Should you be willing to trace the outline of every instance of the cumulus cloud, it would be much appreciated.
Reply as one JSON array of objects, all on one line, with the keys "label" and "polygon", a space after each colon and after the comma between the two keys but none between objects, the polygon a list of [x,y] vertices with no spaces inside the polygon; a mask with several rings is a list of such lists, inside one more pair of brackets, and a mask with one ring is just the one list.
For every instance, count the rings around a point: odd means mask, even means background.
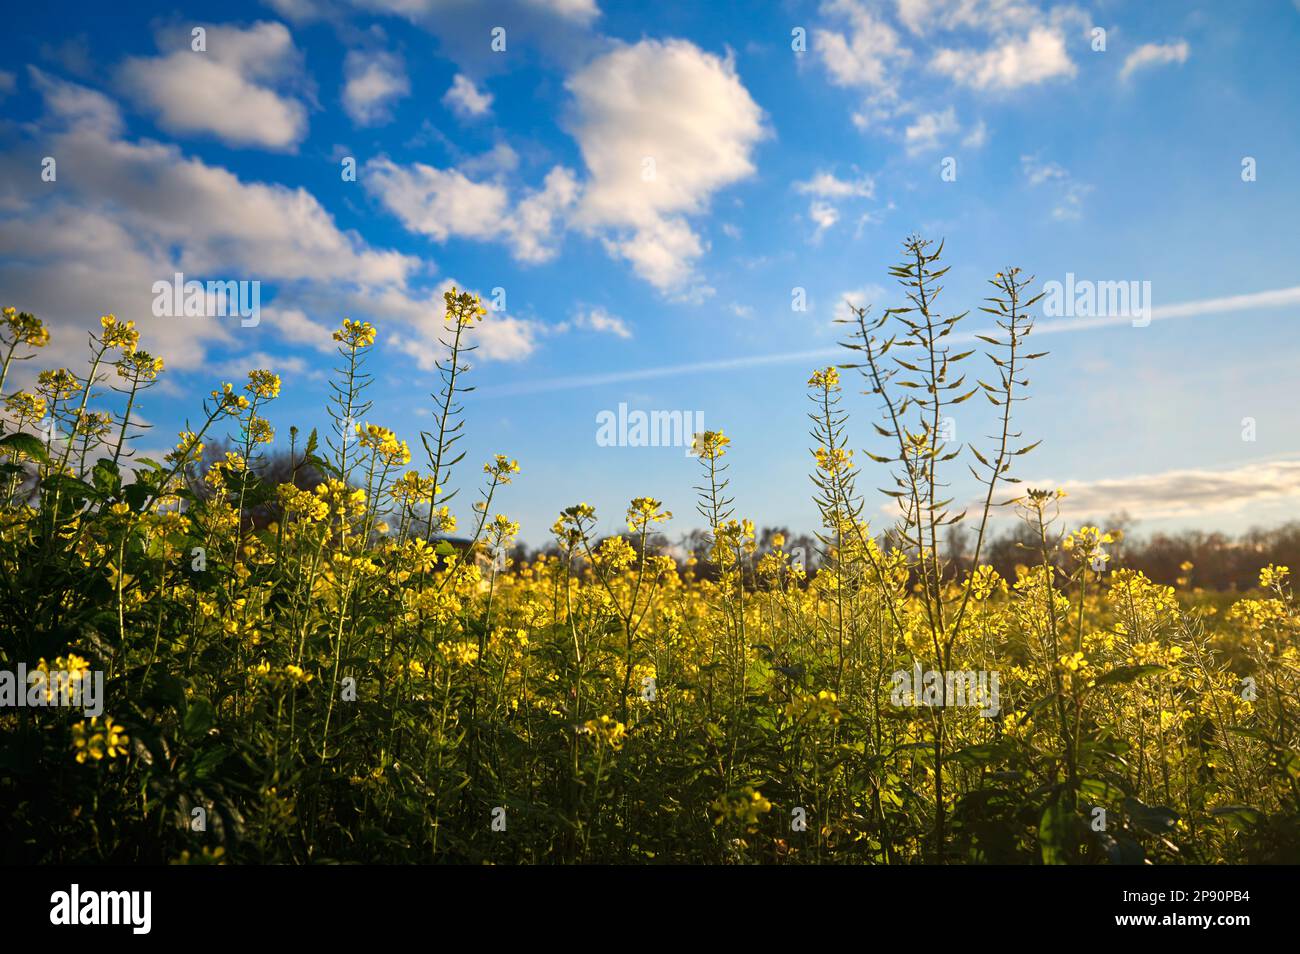
[{"label": "cumulus cloud", "polygon": [[525,0],[526,4],[536,8],[579,23],[589,23],[600,15],[600,11],[594,0]]},{"label": "cumulus cloud", "polygon": [[457,74],[454,78],[453,83],[443,98],[443,102],[456,114],[466,118],[477,118],[489,114],[493,100],[492,95],[479,90],[472,80],[461,74]]},{"label": "cumulus cloud", "polygon": [[[412,357],[419,369],[428,372],[436,372],[436,363],[445,356],[444,342],[448,337],[449,328],[445,321],[442,294],[454,286],[460,291],[468,291],[486,299],[480,290],[468,287],[452,278],[447,278],[423,301],[398,296],[392,303],[393,311],[402,316],[402,323],[387,335],[390,345]],[[549,331],[543,323],[490,309],[474,330],[474,360],[515,361],[525,359],[535,351],[541,337]]]},{"label": "cumulus cloud", "polygon": [[344,68],[345,82],[342,98],[345,110],[354,123],[360,126],[377,126],[391,121],[393,103],[410,94],[410,84],[401,58],[395,54],[380,51],[368,52],[353,50],[346,55]]},{"label": "cumulus cloud", "polygon": [[681,40],[643,40],[635,45],[621,46],[590,63],[566,82],[575,102],[574,130],[588,173],[575,221],[584,230],[601,236],[611,254],[629,260],[637,274],[665,293],[680,296],[708,294],[694,272],[694,264],[706,247],[687,219],[706,210],[715,191],[753,175],[752,149],[766,133],[762,112],[739,80],[733,63]]},{"label": "cumulus cloud", "polygon": [[875,283],[845,291],[836,296],[832,316],[837,321],[851,320],[854,316],[854,309],[861,308],[876,307],[878,302],[884,299],[886,294],[884,289]]},{"label": "cumulus cloud", "polygon": [[981,90],[1010,90],[1060,77],[1072,77],[1078,71],[1067,52],[1062,31],[1049,27],[1035,27],[1026,36],[1007,38],[984,50],[960,50],[944,48],[937,51],[931,61],[931,67],[938,72],[947,75],[957,83]]},{"label": "cumulus cloud", "polygon": [[577,200],[579,188],[573,172],[557,165],[549,172],[541,188],[526,193],[513,205],[509,189],[499,181],[475,181],[457,169],[439,169],[419,162],[403,167],[384,157],[367,163],[366,188],[413,233],[425,235],[441,243],[455,236],[482,241],[498,240],[510,243],[517,259],[532,263],[547,261],[559,251],[555,240],[567,213]]},{"label": "cumulus cloud", "polygon": [[[1067,52],[1066,38],[1070,30],[1084,26],[1084,12],[1068,4],[1046,10],[1027,0],[898,0],[888,3],[865,0],[825,0],[820,9],[826,21],[812,31],[813,49],[832,84],[861,91],[863,98],[851,115],[858,129],[876,129],[892,136],[899,132],[896,121],[912,116],[902,138],[910,155],[917,155],[936,144],[941,134],[956,134],[955,118],[943,128],[952,108],[946,104],[936,109],[921,96],[905,96],[903,91],[924,88],[909,71],[920,65],[958,84],[982,91],[1003,91],[1074,75],[1077,71]],[[962,144],[977,149],[986,141],[987,131],[982,122],[968,130]]]},{"label": "cumulus cloud", "polygon": [[[462,13],[476,4],[478,0],[265,0],[278,14],[298,23],[339,17],[350,10],[374,14],[386,14],[421,23],[442,15],[446,20],[448,10],[457,8]],[[546,16],[587,26],[601,14],[595,0],[511,0],[499,0],[493,6],[500,15],[503,6],[534,11]]]},{"label": "cumulus cloud", "polygon": [[302,59],[286,26],[276,22],[259,22],[249,27],[206,26],[206,52],[192,50],[189,30],[167,29],[158,34],[159,57],[130,57],[118,68],[117,77],[122,88],[139,106],[152,112],[161,127],[177,135],[210,134],[233,146],[252,146],[291,152],[307,132],[307,108],[291,91],[305,88]]},{"label": "cumulus cloud", "polygon": [[813,197],[809,203],[808,217],[816,227],[811,240],[818,242],[827,230],[834,226],[840,219],[840,210],[836,203],[852,199],[871,198],[874,194],[874,180],[865,176],[855,179],[840,179],[830,172],[822,170],[818,172],[808,180],[794,183],[794,191]]},{"label": "cumulus cloud", "polygon": [[941,142],[957,133],[960,127],[956,117],[954,108],[950,107],[941,112],[926,113],[919,116],[904,130],[904,139],[908,153],[914,155],[936,148]]},{"label": "cumulus cloud", "polygon": [[[1087,482],[1067,482],[1061,485],[1068,495],[1060,507],[1064,514],[1080,518],[1127,511],[1141,514],[1148,519],[1157,519],[1200,516],[1207,513],[1240,511],[1252,505],[1281,499],[1300,497],[1300,459],[1273,459],[1253,462],[1229,469],[1181,469]],[[1026,486],[1057,486],[1049,481],[1026,481]]]},{"label": "cumulus cloud", "polygon": [[1176,63],[1180,64],[1185,63],[1189,56],[1190,48],[1186,41],[1181,40],[1176,42],[1165,44],[1148,43],[1142,45],[1127,56],[1121,70],[1121,78],[1126,79],[1139,70]]},{"label": "cumulus cloud", "polygon": [[[243,180],[230,171],[184,154],[178,146],[125,138],[118,107],[103,94],[31,69],[32,81],[45,102],[45,115],[31,128],[30,137],[0,155],[0,282],[17,303],[49,320],[53,333],[45,362],[73,365],[83,357],[85,334],[105,311],[136,319],[145,348],[166,358],[169,368],[180,370],[204,368],[212,347],[237,344],[241,351],[269,350],[267,336],[329,353],[329,333],[341,313],[373,320],[384,326],[385,339],[415,355],[423,368],[436,359],[442,313],[441,289],[416,284],[429,265],[418,258],[370,246],[358,234],[342,230],[308,190]],[[197,280],[260,280],[274,289],[263,288],[261,325],[251,329],[222,318],[165,318],[152,316],[153,282],[172,279],[176,272]],[[536,346],[538,324],[493,311],[479,328],[482,360],[513,360],[528,356]],[[49,152],[59,156],[59,190],[50,190],[32,176],[18,174]]]},{"label": "cumulus cloud", "polygon": [[862,87],[880,91],[891,91],[897,86],[898,78],[895,69],[910,60],[911,52],[902,42],[896,30],[859,0],[832,0],[822,6],[823,12],[833,18],[847,23],[847,32],[828,29],[813,30],[813,46],[834,84],[845,87]]},{"label": "cumulus cloud", "polygon": [[610,334],[623,339],[630,339],[634,336],[627,323],[621,318],[610,313],[604,308],[597,306],[579,311],[570,322],[554,326],[553,330],[558,332],[567,331],[570,327],[602,334]]},{"label": "cumulus cloud", "polygon": [[794,187],[800,194],[809,194],[820,198],[841,199],[856,197],[871,198],[874,194],[874,180],[866,176],[853,180],[840,179],[830,172],[820,171],[807,181],[797,182]]},{"label": "cumulus cloud", "polygon": [[441,242],[454,235],[477,239],[493,239],[503,232],[509,204],[506,187],[492,182],[475,182],[456,169],[439,169],[422,163],[400,166],[385,157],[367,162],[365,184],[402,223],[410,231],[425,235]]},{"label": "cumulus cloud", "polygon": [[839,219],[839,212],[834,206],[823,200],[813,200],[809,207],[808,215],[815,226],[814,241],[818,241],[828,229],[834,226]]},{"label": "cumulus cloud", "polygon": [[515,256],[522,261],[533,263],[547,261],[556,254],[557,248],[553,243],[565,218],[578,199],[580,188],[576,178],[570,170],[556,166],[548,174],[541,189],[529,193],[518,202],[508,223],[506,238],[513,247]]},{"label": "cumulus cloud", "polygon": [[1041,16],[1041,11],[1034,3],[1023,0],[897,0],[898,18],[909,31],[917,36],[966,29],[994,32],[1005,31],[1037,22]]}]

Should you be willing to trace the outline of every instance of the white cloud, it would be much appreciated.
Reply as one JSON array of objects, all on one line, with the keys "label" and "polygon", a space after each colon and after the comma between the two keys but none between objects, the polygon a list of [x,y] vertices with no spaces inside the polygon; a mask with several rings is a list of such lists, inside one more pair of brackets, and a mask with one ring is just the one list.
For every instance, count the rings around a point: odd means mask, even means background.
[{"label": "white cloud", "polygon": [[871,198],[874,193],[874,181],[866,176],[853,180],[839,179],[832,172],[818,171],[811,179],[794,183],[794,191],[814,197],[809,203],[808,217],[816,227],[812,237],[814,243],[819,242],[825,232],[835,225],[841,217],[836,202],[859,198]]},{"label": "white cloud", "polygon": [[439,169],[419,163],[401,167],[385,157],[367,162],[365,186],[413,233],[426,235],[441,243],[454,236],[482,241],[501,240],[511,245],[518,260],[533,263],[549,260],[558,251],[553,242],[568,213],[578,199],[579,187],[571,170],[556,166],[549,172],[541,188],[527,194],[512,207],[509,189],[498,181],[474,181],[457,169]]},{"label": "white cloud", "polygon": [[[761,112],[738,79],[732,62],[704,52],[686,41],[644,41],[632,46],[622,46],[590,63],[566,83],[575,100],[574,131],[588,171],[584,181],[564,166],[552,167],[541,187],[515,198],[503,178],[518,162],[512,150],[461,163],[459,168],[441,169],[418,163],[402,167],[383,157],[367,164],[366,186],[409,230],[443,241],[454,236],[507,243],[521,262],[542,262],[554,256],[558,237],[566,228],[576,228],[600,240],[610,255],[629,261],[637,274],[668,295],[697,300],[712,293],[695,272],[694,264],[707,248],[687,217],[705,211],[714,192],[753,173],[752,148],[765,133]],[[467,171],[471,164],[487,178],[476,178]]]},{"label": "white cloud", "polygon": [[410,84],[401,58],[395,54],[380,51],[370,52],[354,50],[348,52],[345,61],[345,84],[342,97],[345,111],[357,126],[377,126],[391,121],[393,103],[410,94]]},{"label": "white cloud", "polygon": [[609,334],[625,339],[631,339],[633,335],[631,329],[623,319],[610,313],[602,307],[597,306],[580,312],[575,316],[572,322],[573,327],[598,333]]},{"label": "white cloud", "polygon": [[589,64],[566,82],[576,102],[574,130],[589,174],[575,219],[582,229],[601,235],[611,253],[629,260],[638,274],[664,292],[687,296],[708,294],[694,273],[694,264],[705,248],[686,218],[706,210],[714,192],[753,174],[752,151],[765,132],[763,115],[736,74],[734,64],[682,40],[644,40],[634,45],[621,46]]},{"label": "white cloud", "polygon": [[795,183],[794,189],[802,194],[808,194],[827,199],[843,199],[856,197],[871,198],[874,194],[874,180],[866,176],[853,180],[843,180],[826,171],[820,171],[808,180]]},{"label": "white cloud", "polygon": [[[458,4],[445,0],[265,0],[278,14],[299,23],[340,16],[349,7],[365,13],[386,14],[422,23],[440,16],[447,18],[448,8],[473,6],[470,2]],[[508,6],[532,10],[580,25],[588,25],[601,14],[595,0],[516,0]],[[493,5],[499,8],[503,6],[502,0]],[[498,15],[505,11],[497,9]]]},{"label": "white cloud", "polygon": [[813,238],[817,242],[826,231],[832,227],[839,219],[839,212],[834,206],[823,200],[813,200],[810,204],[808,214],[816,227]]},{"label": "white cloud", "polygon": [[961,29],[969,29],[990,32],[1004,32],[1013,27],[1039,22],[1042,13],[1035,5],[1018,0],[897,0],[898,15],[901,22],[914,34],[919,36],[935,32],[949,32]]},{"label": "white cloud", "polygon": [[14,73],[9,71],[0,70],[0,97],[6,96],[13,92],[16,88],[16,77]]},{"label": "white cloud", "polygon": [[275,307],[263,308],[263,321],[276,330],[283,339],[313,348],[323,353],[332,354],[337,346],[332,337],[333,329],[324,323],[313,321],[301,308],[291,307]]},{"label": "white cloud", "polygon": [[835,85],[885,91],[893,90],[897,84],[895,69],[910,58],[912,52],[902,45],[896,31],[859,0],[831,0],[822,6],[823,12],[837,19],[847,21],[848,31],[844,33],[823,29],[813,30],[813,46]]},{"label": "white cloud", "polygon": [[441,243],[453,235],[482,240],[495,238],[505,230],[510,198],[505,187],[495,183],[474,182],[455,169],[443,170],[419,163],[401,167],[385,157],[367,162],[364,180],[367,189],[378,196],[386,207],[412,232],[427,235]]},{"label": "white cloud", "polygon": [[1121,70],[1121,79],[1127,79],[1138,70],[1176,63],[1180,64],[1185,63],[1189,55],[1189,44],[1185,41],[1181,40],[1174,43],[1162,44],[1150,43],[1144,44],[1128,55]]},{"label": "white cloud", "polygon": [[174,134],[211,134],[232,146],[255,146],[291,152],[307,132],[307,111],[303,103],[285,90],[304,86],[302,59],[286,26],[275,22],[258,22],[246,29],[228,26],[206,26],[206,52],[192,51],[189,30],[171,29],[159,33],[158,41],[162,56],[127,58],[116,73],[122,88],[141,106],[155,113],[161,126]]},{"label": "white cloud", "polygon": [[[1068,495],[1061,505],[1062,513],[1080,518],[1121,512],[1142,513],[1146,520],[1197,516],[1217,512],[1238,512],[1252,505],[1275,500],[1300,497],[1300,459],[1273,459],[1253,462],[1229,469],[1181,469],[1086,482],[1065,482],[1061,485]],[[1051,481],[1027,481],[1025,486],[1058,486]]]},{"label": "white cloud", "polygon": [[1036,155],[1021,155],[1022,169],[1030,186],[1036,187],[1051,183],[1057,196],[1051,211],[1052,218],[1061,221],[1071,221],[1081,219],[1085,197],[1094,189],[1091,185],[1076,180],[1067,169],[1054,162],[1044,162]]},{"label": "white cloud", "polygon": [[1036,155],[1021,155],[1021,162],[1022,168],[1030,185],[1035,186],[1054,180],[1068,180],[1071,176],[1065,168],[1054,162],[1044,162]]},{"label": "white cloud", "polygon": [[500,176],[515,171],[519,165],[519,157],[514,149],[504,142],[498,142],[485,153],[462,160],[457,167],[463,174],[470,177],[491,176]]},{"label": "white cloud", "polygon": [[705,249],[700,238],[682,218],[659,218],[623,238],[605,238],[603,243],[610,254],[630,262],[637,274],[662,292],[678,298],[697,301],[710,296],[714,290],[700,282],[694,273],[693,262],[703,254]]},{"label": "white cloud", "polygon": [[317,0],[265,0],[268,6],[272,8],[278,15],[298,24],[312,21],[318,18],[323,14],[325,5]]},{"label": "white cloud", "polygon": [[261,350],[247,353],[242,353],[237,357],[226,360],[209,368],[212,373],[224,380],[239,381],[246,378],[248,371],[258,368],[267,368],[283,375],[304,375],[310,370],[309,365],[302,358],[282,354],[274,355]]},{"label": "white cloud", "polygon": [[[421,371],[434,372],[438,361],[445,357],[445,348],[441,342],[446,339],[448,330],[443,307],[443,293],[455,285],[461,291],[482,294],[448,277],[423,302],[407,298],[394,302],[395,310],[403,316],[403,324],[388,334],[387,339],[392,346],[412,357]],[[473,328],[473,342],[478,348],[472,353],[475,359],[502,361],[517,361],[527,358],[537,349],[539,340],[548,329],[538,322],[489,309],[482,321]]]},{"label": "white cloud", "polygon": [[594,0],[524,0],[527,5],[552,13],[562,18],[585,24],[595,19],[601,14]]},{"label": "white cloud", "polygon": [[1053,218],[1064,221],[1073,221],[1082,218],[1084,199],[1094,189],[1091,185],[1071,180],[1067,185],[1059,201],[1052,209]]},{"label": "white cloud", "polygon": [[943,111],[922,114],[904,130],[904,140],[909,155],[915,155],[936,148],[943,140],[956,134],[961,129],[952,106]]},{"label": "white cloud", "polygon": [[458,115],[468,118],[476,118],[489,114],[494,97],[490,94],[479,90],[472,80],[459,73],[454,77],[453,84],[443,98],[443,102]]},{"label": "white cloud", "polygon": [[1077,69],[1067,53],[1062,30],[1040,25],[1021,38],[1005,38],[986,50],[958,50],[945,48],[937,51],[931,60],[931,68],[948,76],[957,83],[982,90],[1009,90],[1046,81],[1054,78],[1075,76]]},{"label": "white cloud", "polygon": [[885,297],[885,291],[880,285],[871,284],[842,292],[835,299],[832,316],[836,321],[851,320],[854,316],[853,308],[865,308],[870,307],[874,310],[878,307],[877,303]]},{"label": "white cloud", "polygon": [[578,199],[580,188],[571,170],[556,166],[548,173],[542,188],[525,196],[516,206],[506,229],[506,237],[513,247],[517,258],[526,262],[540,262],[549,260],[556,254],[557,248],[552,242],[563,221]]},{"label": "white cloud", "polygon": [[[436,359],[442,312],[441,292],[412,286],[427,266],[420,259],[367,245],[358,235],[341,230],[309,191],[243,180],[228,170],[185,155],[176,146],[124,139],[118,107],[101,93],[30,70],[34,85],[44,98],[46,114],[31,129],[29,138],[0,154],[0,181],[8,184],[0,220],[0,287],[51,324],[52,338],[45,362],[74,365],[84,358],[85,329],[96,326],[100,313],[135,317],[144,348],[165,358],[170,369],[206,369],[211,347],[224,344],[244,352],[267,351],[276,338],[327,353],[333,348],[328,335],[341,314],[375,321],[381,327],[381,347],[404,343],[424,368]],[[152,316],[153,282],[171,279],[175,271],[197,280],[258,280],[264,282],[262,324],[248,329],[231,319],[159,318]],[[492,312],[476,330],[482,360],[513,360],[533,352],[538,324]],[[79,173],[60,180],[57,193],[16,172],[50,152]]]}]

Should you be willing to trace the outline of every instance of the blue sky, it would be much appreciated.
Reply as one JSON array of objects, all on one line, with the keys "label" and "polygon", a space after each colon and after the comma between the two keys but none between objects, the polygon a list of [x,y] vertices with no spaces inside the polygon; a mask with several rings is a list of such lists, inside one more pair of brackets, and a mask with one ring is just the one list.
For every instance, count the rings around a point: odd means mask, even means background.
[{"label": "blue sky", "polygon": [[[900,302],[886,271],[911,231],[947,240],[946,311],[972,310],[967,330],[986,331],[978,306],[993,272],[1016,264],[1040,279],[1149,282],[1153,321],[1138,328],[1128,316],[1053,318],[1019,423],[1040,448],[1019,463],[1022,478],[1069,489],[1073,520],[1128,510],[1146,531],[1187,526],[1234,531],[1291,518],[1300,488],[1300,418],[1297,414],[1300,182],[1300,7],[1289,1],[1052,4],[1015,0],[835,0],[825,3],[616,4],[599,0],[511,0],[486,5],[432,0],[276,0],[113,10],[90,4],[32,5],[9,12],[8,55],[0,82],[0,299],[46,318],[56,340],[31,367],[79,363],[84,334],[105,311],[133,320],[170,370],[142,408],[155,429],[140,440],[141,453],[166,446],[205,392],[255,366],[279,371],[285,390],[269,415],[279,431],[323,425],[332,329],[345,314],[379,327],[371,417],[417,446],[429,426],[442,292],[448,282],[506,300],[480,328],[459,484],[475,483],[478,463],[505,452],[524,468],[501,505],[537,544],[562,506],[592,502],[611,531],[631,496],[659,496],[690,529],[698,465],[679,448],[599,446],[596,415],[614,409],[688,411],[728,434],[737,509],[760,524],[812,529],[805,386],[810,370],[836,360],[834,315],[845,294],[881,309]],[[179,270],[189,279],[262,281],[262,320],[154,317],[151,285]],[[872,403],[850,389],[853,446],[875,450]],[[954,413],[957,441],[980,439],[990,419],[972,400]],[[860,453],[866,490],[888,479]],[[56,181],[41,180],[43,158],[57,160]],[[867,510],[880,523],[885,498],[872,495]],[[344,158],[356,159],[356,182],[340,175]],[[792,309],[793,289],[805,290],[807,309]],[[975,490],[954,471],[958,499]]]}]

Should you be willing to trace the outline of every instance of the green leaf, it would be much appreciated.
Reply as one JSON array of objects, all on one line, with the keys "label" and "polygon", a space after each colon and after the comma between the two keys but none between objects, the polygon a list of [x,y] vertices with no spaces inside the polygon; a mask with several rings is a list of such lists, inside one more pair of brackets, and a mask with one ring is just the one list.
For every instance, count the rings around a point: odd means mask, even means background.
[{"label": "green leaf", "polygon": [[1039,827],[1039,840],[1042,859],[1045,865],[1059,865],[1068,863],[1068,834],[1071,818],[1071,814],[1064,798],[1059,793],[1047,803],[1041,816]]},{"label": "green leaf", "polygon": [[1225,819],[1235,824],[1245,826],[1256,826],[1265,818],[1260,811],[1251,807],[1243,805],[1230,805],[1213,809],[1210,814],[1214,817]]},{"label": "green leaf", "polygon": [[1124,791],[1112,784],[1101,779],[1093,778],[1085,778],[1080,781],[1079,789],[1081,794],[1095,801],[1111,803],[1119,803],[1125,796]]},{"label": "green leaf", "polygon": [[183,730],[185,735],[191,738],[197,738],[206,734],[212,726],[215,720],[215,710],[212,704],[206,697],[197,696],[190,699],[185,714],[183,722]]},{"label": "green leaf", "polygon": [[44,443],[39,438],[29,434],[18,432],[0,438],[0,447],[15,451],[35,460],[47,463],[49,459]]},{"label": "green leaf", "polygon": [[1174,829],[1180,817],[1178,813],[1166,806],[1149,806],[1134,798],[1129,797],[1124,800],[1123,807],[1133,825],[1138,828],[1153,834],[1164,834]]},{"label": "green leaf", "polygon": [[112,460],[104,458],[99,460],[94,466],[92,472],[92,478],[95,488],[102,494],[106,496],[116,494],[120,488],[121,484],[120,472],[117,466]]},{"label": "green leaf", "polygon": [[987,765],[1007,759],[1014,751],[1014,744],[1006,740],[998,742],[983,743],[966,747],[954,753],[951,758],[960,763],[975,766]]},{"label": "green leaf", "polygon": [[147,482],[137,481],[125,487],[123,491],[123,498],[133,511],[137,512],[141,511],[150,497],[151,489]]}]

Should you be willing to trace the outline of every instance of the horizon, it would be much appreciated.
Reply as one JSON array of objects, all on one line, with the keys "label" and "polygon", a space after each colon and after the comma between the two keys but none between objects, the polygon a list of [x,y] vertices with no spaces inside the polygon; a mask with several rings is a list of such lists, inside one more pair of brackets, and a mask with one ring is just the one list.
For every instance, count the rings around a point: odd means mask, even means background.
[{"label": "horizon", "polygon": [[[135,441],[136,456],[160,456],[211,389],[261,367],[282,375],[282,397],[266,411],[284,450],[290,425],[324,434],[333,331],[345,316],[376,325],[372,422],[409,441],[417,468],[436,388],[442,292],[452,284],[480,294],[491,310],[477,331],[456,508],[464,519],[480,463],[504,453],[523,468],[499,504],[535,548],[562,507],[595,504],[603,533],[620,526],[628,498],[650,493],[674,513],[670,538],[700,527],[692,489],[700,474],[684,448],[601,444],[602,414],[680,412],[727,434],[736,511],[760,526],[815,530],[804,384],[814,369],[853,358],[835,343],[845,298],[880,313],[902,299],[888,272],[910,233],[945,241],[944,315],[971,310],[955,339],[988,333],[992,319],[978,310],[993,274],[1014,266],[1064,289],[1029,341],[1043,351],[1016,426],[1038,449],[1017,464],[1025,485],[1066,489],[1065,527],[1128,510],[1139,534],[1195,529],[1233,534],[1287,522],[1300,489],[1300,422],[1293,413],[1300,281],[1294,262],[1300,120],[1295,110],[1300,3],[1253,3],[1246,18],[1207,2],[1144,5],[917,0],[731,5],[731,16],[681,9],[642,13],[593,0],[520,0],[488,9],[467,4],[274,0],[262,3],[195,3],[164,17],[72,5],[15,10],[11,61],[1,74],[0,298],[48,323],[52,343],[13,375],[12,389],[45,367],[83,368],[84,333],[109,312],[136,323],[143,347],[167,361],[162,383],[139,408],[154,429]],[[157,315],[154,284],[174,280],[257,283],[258,319]],[[870,463],[877,410],[846,371],[844,405],[873,531],[887,527],[886,466]],[[954,444],[983,439],[990,413],[972,400],[954,417]],[[989,372],[978,352],[966,366],[973,379]],[[970,480],[950,488],[960,502],[977,489]]]}]

